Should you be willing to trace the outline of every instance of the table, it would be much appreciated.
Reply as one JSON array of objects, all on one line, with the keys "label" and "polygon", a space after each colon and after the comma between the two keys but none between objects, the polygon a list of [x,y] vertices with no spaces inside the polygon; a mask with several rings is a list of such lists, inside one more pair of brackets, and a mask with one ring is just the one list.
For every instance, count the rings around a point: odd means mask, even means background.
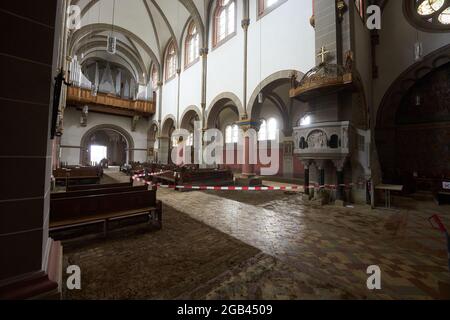
[{"label": "table", "polygon": [[386,184],[382,184],[375,187],[376,190],[383,190],[385,193],[385,207],[387,208],[391,208],[391,192],[394,191],[400,192],[403,191],[403,185],[394,185]]}]

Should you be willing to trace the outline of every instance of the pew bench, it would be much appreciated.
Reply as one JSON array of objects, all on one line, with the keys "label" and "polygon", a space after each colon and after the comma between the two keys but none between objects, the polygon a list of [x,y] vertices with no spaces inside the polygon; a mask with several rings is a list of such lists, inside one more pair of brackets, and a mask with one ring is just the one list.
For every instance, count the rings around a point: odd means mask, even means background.
[{"label": "pew bench", "polygon": [[83,197],[95,195],[110,194],[138,191],[143,191],[148,190],[148,185],[143,186],[129,187],[119,187],[111,188],[89,189],[78,191],[74,191],[54,193],[51,194],[51,200],[56,199],[60,199],[78,197]]},{"label": "pew bench", "polygon": [[148,223],[155,220],[160,230],[162,227],[162,203],[156,200],[156,191],[152,190],[145,190],[108,194],[98,194],[81,197],[73,197],[58,199],[51,199],[50,208],[50,221],[49,228],[51,233],[55,232],[90,225],[103,224],[103,232],[105,236],[107,235],[109,223],[113,221],[124,220],[136,217],[142,217],[146,216],[149,218]]},{"label": "pew bench", "polygon": [[133,182],[132,180],[129,182],[125,183],[105,184],[100,184],[84,185],[72,186],[68,186],[67,189],[68,192],[81,191],[89,190],[94,189],[108,189],[126,187],[131,187],[133,186]]}]

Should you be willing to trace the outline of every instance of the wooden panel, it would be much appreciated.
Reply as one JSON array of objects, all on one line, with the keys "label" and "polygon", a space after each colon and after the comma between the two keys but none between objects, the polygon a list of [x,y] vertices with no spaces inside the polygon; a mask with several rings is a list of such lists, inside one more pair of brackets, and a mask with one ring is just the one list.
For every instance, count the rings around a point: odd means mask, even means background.
[{"label": "wooden panel", "polygon": [[75,105],[94,105],[103,107],[102,111],[108,113],[108,112],[115,113],[114,109],[124,110],[130,112],[130,115],[134,115],[151,116],[156,112],[154,102],[150,101],[134,100],[124,99],[111,95],[99,93],[95,96],[93,96],[90,90],[72,86],[67,89],[67,103]]}]

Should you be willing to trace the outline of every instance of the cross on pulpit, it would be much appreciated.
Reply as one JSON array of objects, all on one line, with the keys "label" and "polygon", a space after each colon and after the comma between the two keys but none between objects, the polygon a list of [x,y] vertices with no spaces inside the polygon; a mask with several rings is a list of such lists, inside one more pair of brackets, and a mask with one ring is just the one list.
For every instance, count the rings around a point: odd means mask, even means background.
[{"label": "cross on pulpit", "polygon": [[323,45],[321,48],[321,50],[317,56],[321,58],[321,62],[322,64],[325,63],[326,55],[331,52],[329,51],[327,51]]}]

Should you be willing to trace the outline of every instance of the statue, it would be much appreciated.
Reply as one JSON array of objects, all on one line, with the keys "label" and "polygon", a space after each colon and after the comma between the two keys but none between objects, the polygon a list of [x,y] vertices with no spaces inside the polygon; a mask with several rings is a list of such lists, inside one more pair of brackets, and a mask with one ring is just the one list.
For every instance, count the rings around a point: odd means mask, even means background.
[{"label": "statue", "polygon": [[297,79],[297,73],[294,71],[293,71],[290,77],[291,81],[291,89],[296,89],[298,84]]},{"label": "statue", "polygon": [[353,52],[351,51],[347,51],[345,61],[346,59],[345,66],[345,72],[347,73],[351,73],[353,68]]},{"label": "statue", "polygon": [[312,148],[315,149],[320,149],[327,148],[328,142],[327,144],[327,139],[326,134],[322,131],[317,130],[310,134],[310,135],[307,140],[307,145]]}]

